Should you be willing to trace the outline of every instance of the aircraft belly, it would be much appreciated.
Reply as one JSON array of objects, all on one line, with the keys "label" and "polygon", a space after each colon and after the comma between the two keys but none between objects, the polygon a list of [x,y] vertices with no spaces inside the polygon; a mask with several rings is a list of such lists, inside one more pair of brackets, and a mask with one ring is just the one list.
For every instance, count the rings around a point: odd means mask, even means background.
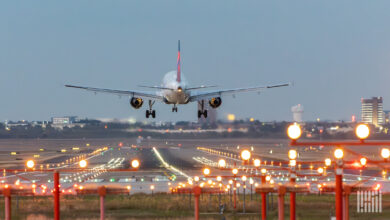
[{"label": "aircraft belly", "polygon": [[173,92],[175,93],[167,93],[165,96],[165,98],[167,102],[167,104],[184,104],[188,103],[189,98],[188,98],[189,96],[184,93],[179,93]]}]

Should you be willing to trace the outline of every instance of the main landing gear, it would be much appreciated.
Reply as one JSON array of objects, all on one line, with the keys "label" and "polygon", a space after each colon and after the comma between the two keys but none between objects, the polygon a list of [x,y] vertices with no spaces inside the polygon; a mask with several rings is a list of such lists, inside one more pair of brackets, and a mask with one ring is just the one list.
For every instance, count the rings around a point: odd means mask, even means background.
[{"label": "main landing gear", "polygon": [[202,118],[201,117],[203,114],[204,118],[207,118],[207,110],[204,109],[204,100],[200,100],[202,101],[198,101],[198,105],[199,104],[201,108],[202,109],[198,110],[198,118]]},{"label": "main landing gear", "polygon": [[151,115],[153,119],[154,118],[156,117],[156,113],[155,110],[152,109],[152,107],[155,102],[156,101],[149,100],[149,110],[146,110],[146,118],[149,118]]},{"label": "main landing gear", "polygon": [[175,103],[172,109],[172,112],[177,112],[178,110],[177,106],[176,105]]}]

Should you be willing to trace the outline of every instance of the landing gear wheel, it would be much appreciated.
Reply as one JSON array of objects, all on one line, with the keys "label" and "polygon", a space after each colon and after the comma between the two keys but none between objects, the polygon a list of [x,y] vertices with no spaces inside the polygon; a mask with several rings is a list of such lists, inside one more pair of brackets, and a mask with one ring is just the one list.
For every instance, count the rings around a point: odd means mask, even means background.
[{"label": "landing gear wheel", "polygon": [[155,118],[156,112],[155,114],[155,110],[152,110],[152,107],[155,102],[156,101],[149,100],[149,110],[146,110],[146,118],[150,118],[148,117],[152,116],[152,118]]},{"label": "landing gear wheel", "polygon": [[199,109],[198,112],[198,118],[201,118],[202,113]]},{"label": "landing gear wheel", "polygon": [[204,118],[207,118],[207,110],[204,110],[203,114]]}]

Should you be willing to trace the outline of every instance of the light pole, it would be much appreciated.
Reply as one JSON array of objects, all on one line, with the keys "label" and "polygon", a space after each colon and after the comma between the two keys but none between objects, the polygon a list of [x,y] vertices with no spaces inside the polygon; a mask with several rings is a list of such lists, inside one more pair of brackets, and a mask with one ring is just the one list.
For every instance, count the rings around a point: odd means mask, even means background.
[{"label": "light pole", "polygon": [[221,189],[222,185],[221,180],[222,182],[222,178],[223,177],[219,176],[218,175],[217,180],[219,183],[219,190],[218,195],[219,193],[218,197],[219,203],[219,207],[221,207]]},{"label": "light pole", "polygon": [[150,187],[152,196],[153,196],[155,187],[156,186],[152,185]]},{"label": "light pole", "polygon": [[232,170],[233,176],[234,174],[233,183],[233,194],[234,206],[234,210],[236,210],[236,200],[237,194],[236,196],[237,192],[236,181],[236,175],[238,174],[238,170],[239,169],[235,168]]},{"label": "light pole", "polygon": [[60,218],[60,191],[59,187],[60,183],[59,178],[59,172],[55,171],[54,174],[54,208],[54,220],[59,220]]},{"label": "light pole", "polygon": [[230,196],[229,194],[230,200],[230,205],[232,205],[232,192],[233,188],[232,190],[233,184],[233,180],[229,180],[229,186],[228,184],[229,192]]},{"label": "light pole", "polygon": [[243,213],[245,213],[245,206],[246,196],[245,198],[246,194],[245,196],[246,192],[246,182],[247,178],[246,176],[242,176],[243,186]]},{"label": "light pole", "polygon": [[[265,192],[261,192],[262,204],[261,211],[262,209],[262,220],[266,220],[266,208],[267,210],[266,201],[266,194]],[[266,183],[266,177],[265,175],[267,171],[264,167],[262,170],[261,168],[261,184],[264,186]]]},{"label": "light pole", "polygon": [[250,181],[250,198],[252,202],[252,196],[253,192],[252,194],[253,191],[252,190],[254,182],[252,178],[251,177],[249,183]]},{"label": "light pole", "polygon": [[[296,170],[295,172],[296,161],[297,155],[298,155],[296,150],[289,150],[288,155],[288,156],[290,160],[290,182],[292,185],[295,184],[296,180]],[[290,220],[295,220],[296,218],[296,193],[294,192],[290,192]]]},{"label": "light pole", "polygon": [[337,160],[336,162],[335,173],[335,186],[336,200],[335,204],[336,208],[336,220],[342,220],[343,216],[343,191],[342,186],[343,162],[344,153],[343,150],[338,148],[334,151],[334,155]]}]

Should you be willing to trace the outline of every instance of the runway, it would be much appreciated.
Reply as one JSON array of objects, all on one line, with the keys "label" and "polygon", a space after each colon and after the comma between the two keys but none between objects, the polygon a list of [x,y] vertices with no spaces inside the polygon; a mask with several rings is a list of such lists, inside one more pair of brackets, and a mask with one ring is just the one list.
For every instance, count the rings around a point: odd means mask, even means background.
[{"label": "runway", "polygon": [[[215,154],[211,154],[198,149],[200,147],[215,150],[219,152],[229,152],[229,154],[238,156],[243,148],[252,151],[252,158],[258,158],[263,162],[262,167],[269,170],[267,174],[271,176],[275,183],[289,181],[288,174],[285,170],[278,170],[278,162],[287,160],[287,153],[289,149],[288,140],[280,139],[179,139],[174,140],[145,138],[135,138],[131,139],[91,139],[69,140],[0,140],[0,155],[1,167],[5,169],[25,169],[25,162],[29,159],[36,160],[35,172],[18,172],[2,173],[0,180],[2,184],[27,184],[45,185],[50,189],[53,184],[52,173],[39,171],[47,169],[54,169],[60,172],[61,186],[63,190],[71,190],[74,185],[92,184],[103,185],[116,185],[127,186],[131,188],[130,193],[142,192],[147,193],[152,193],[151,186],[154,186],[153,192],[168,192],[170,187],[180,182],[184,183],[195,176],[203,177],[202,169],[208,166],[211,170],[211,176],[232,176],[231,171],[218,169],[217,165],[218,159],[225,158],[228,167],[236,166],[242,169],[238,176],[258,175],[260,171],[251,166],[244,166],[240,159]],[[361,173],[355,170],[345,170],[345,182],[353,183],[359,180],[370,179],[364,184],[369,185],[380,183],[385,191],[389,191],[390,187],[387,180],[383,179],[380,169],[369,168]],[[299,154],[298,161],[322,161],[327,157],[332,158],[332,148],[323,148],[306,147],[297,149]],[[371,159],[379,159],[379,147],[349,147],[353,151],[361,153]],[[140,170],[132,172],[111,172],[112,169],[130,168],[130,162],[133,158],[141,161]],[[298,178],[298,183],[332,182],[334,178],[323,178],[319,177],[309,178]],[[78,162],[82,157],[88,161],[88,171],[69,172],[60,170],[78,168]],[[316,169],[297,170],[301,174],[317,174]],[[356,159],[356,156],[347,154],[346,159],[351,160]],[[260,178],[253,178],[254,183],[258,183]],[[222,180],[227,184],[229,177]],[[328,174],[332,174],[333,170],[327,170]]]}]

